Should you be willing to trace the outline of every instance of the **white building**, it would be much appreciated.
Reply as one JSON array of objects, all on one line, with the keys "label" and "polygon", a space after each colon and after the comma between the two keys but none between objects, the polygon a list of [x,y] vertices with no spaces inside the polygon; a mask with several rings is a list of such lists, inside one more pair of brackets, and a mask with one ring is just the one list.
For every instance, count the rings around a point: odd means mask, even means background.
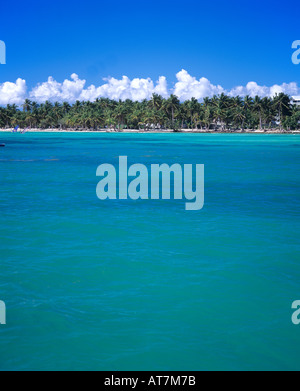
[{"label": "white building", "polygon": [[292,104],[299,105],[300,107],[300,96],[293,96],[292,99]]}]

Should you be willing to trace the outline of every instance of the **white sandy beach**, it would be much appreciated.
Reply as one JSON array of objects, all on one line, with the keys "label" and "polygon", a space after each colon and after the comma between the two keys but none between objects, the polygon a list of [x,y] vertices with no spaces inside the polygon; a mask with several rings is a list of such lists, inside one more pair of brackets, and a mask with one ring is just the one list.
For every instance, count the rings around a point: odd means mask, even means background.
[{"label": "white sandy beach", "polygon": [[[202,130],[182,129],[176,132],[170,129],[158,130],[160,129],[144,130],[135,129],[115,130],[111,129],[89,130],[85,129],[79,130],[71,129],[62,129],[56,128],[42,129],[32,128],[25,133],[90,133],[159,133],[187,133],[194,134],[204,133],[215,134],[221,133],[236,134],[243,134],[247,133],[252,134],[299,134],[300,132],[299,130],[291,131],[281,131],[277,129],[269,130],[255,130],[247,129],[243,131],[241,130],[226,130],[222,131],[218,130]],[[6,128],[8,129],[1,128],[0,132],[12,132],[14,128]]]}]

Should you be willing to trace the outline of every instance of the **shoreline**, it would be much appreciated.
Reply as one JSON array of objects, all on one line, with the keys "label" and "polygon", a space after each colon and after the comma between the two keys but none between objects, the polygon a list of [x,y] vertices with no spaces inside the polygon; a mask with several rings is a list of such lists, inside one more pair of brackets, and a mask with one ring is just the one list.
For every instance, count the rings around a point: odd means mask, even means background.
[{"label": "shoreline", "polygon": [[[243,131],[239,130],[235,131],[227,130],[222,131],[218,130],[201,130],[183,129],[178,131],[174,131],[169,129],[161,130],[148,130],[128,129],[119,131],[119,130],[104,129],[96,130],[91,130],[83,129],[85,130],[65,129],[58,129],[60,128],[52,129],[35,129],[35,128],[27,131],[26,133],[116,133],[120,133],[135,134],[139,133],[152,134],[176,134],[180,133],[191,134],[300,134],[300,130],[289,131],[271,130],[247,130],[249,129]],[[12,133],[13,129],[9,128],[7,129],[0,129],[0,132]]]}]

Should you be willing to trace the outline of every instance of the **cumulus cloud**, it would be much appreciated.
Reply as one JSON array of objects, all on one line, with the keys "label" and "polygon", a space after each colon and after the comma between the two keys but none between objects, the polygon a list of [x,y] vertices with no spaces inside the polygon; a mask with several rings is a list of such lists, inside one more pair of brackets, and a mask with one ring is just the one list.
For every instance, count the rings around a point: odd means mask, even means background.
[{"label": "cumulus cloud", "polygon": [[234,96],[244,96],[248,95],[252,97],[258,96],[263,97],[273,97],[277,94],[281,93],[285,93],[292,96],[298,94],[300,90],[297,84],[293,82],[288,84],[284,83],[281,85],[274,85],[270,87],[258,85],[256,82],[250,82],[245,86],[239,86],[232,89],[229,93],[229,95]]},{"label": "cumulus cloud", "polygon": [[176,74],[177,81],[176,85],[175,83],[174,93],[182,101],[191,99],[193,97],[199,100],[207,97],[211,97],[215,95],[221,94],[225,90],[220,86],[216,86],[212,84],[209,80],[203,77],[199,80],[189,74],[185,69]]},{"label": "cumulus cloud", "polygon": [[77,74],[71,74],[71,80],[65,80],[62,84],[54,80],[53,77],[49,77],[47,82],[42,83],[37,85],[29,94],[30,98],[40,103],[48,100],[53,102],[58,100],[59,102],[66,101],[72,103],[78,99],[79,99],[86,82],[85,80],[80,80]]},{"label": "cumulus cloud", "polygon": [[61,102],[66,101],[73,103],[77,100],[94,101],[98,98],[103,97],[118,100],[123,100],[130,99],[136,101],[140,101],[144,99],[150,99],[154,92],[166,98],[173,93],[182,101],[189,99],[193,97],[200,101],[204,98],[219,94],[223,92],[233,96],[243,96],[247,95],[254,96],[258,95],[262,97],[268,96],[272,97],[278,93],[283,92],[289,95],[300,95],[300,89],[296,83],[268,86],[261,86],[255,82],[250,82],[245,86],[239,86],[235,87],[230,90],[225,90],[222,86],[213,84],[205,77],[198,79],[183,69],[176,74],[177,81],[173,88],[168,88],[167,81],[165,76],[160,76],[157,82],[153,82],[151,78],[135,78],[131,80],[127,76],[123,76],[121,79],[111,78],[104,79],[103,84],[86,86],[86,81],[79,78],[77,74],[72,74],[70,78],[60,82],[56,81],[53,77],[49,77],[47,81],[40,83],[36,86],[27,94],[26,80],[18,79],[15,83],[7,82],[0,84],[0,105],[16,103],[18,105],[22,104],[26,97],[41,103],[47,100],[53,102],[57,101]]},{"label": "cumulus cloud", "polygon": [[89,100],[93,101],[97,98],[103,97],[112,99],[117,100],[121,99],[122,100],[130,99],[135,101],[139,101],[151,98],[152,94],[156,93],[166,97],[168,96],[167,82],[165,77],[160,77],[155,87],[153,82],[150,78],[146,79],[140,79],[136,78],[131,80],[126,76],[122,76],[124,77],[120,80],[113,78],[105,79],[106,83],[102,86],[96,87],[92,85],[85,90],[82,90],[80,97],[83,100]]},{"label": "cumulus cloud", "polygon": [[27,89],[26,85],[26,81],[20,78],[16,80],[16,83],[8,82],[6,82],[2,84],[0,84],[0,105],[15,104],[19,105],[23,103],[23,102],[26,97],[26,93]]}]

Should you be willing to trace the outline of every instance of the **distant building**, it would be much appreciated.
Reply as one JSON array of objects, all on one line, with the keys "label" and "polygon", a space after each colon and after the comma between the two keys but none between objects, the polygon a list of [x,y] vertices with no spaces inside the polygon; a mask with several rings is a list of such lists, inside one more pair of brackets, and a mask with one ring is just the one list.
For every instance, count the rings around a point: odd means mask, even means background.
[{"label": "distant building", "polygon": [[298,96],[294,97],[296,96],[292,97],[292,104],[297,105],[299,105],[300,107],[300,96]]}]

